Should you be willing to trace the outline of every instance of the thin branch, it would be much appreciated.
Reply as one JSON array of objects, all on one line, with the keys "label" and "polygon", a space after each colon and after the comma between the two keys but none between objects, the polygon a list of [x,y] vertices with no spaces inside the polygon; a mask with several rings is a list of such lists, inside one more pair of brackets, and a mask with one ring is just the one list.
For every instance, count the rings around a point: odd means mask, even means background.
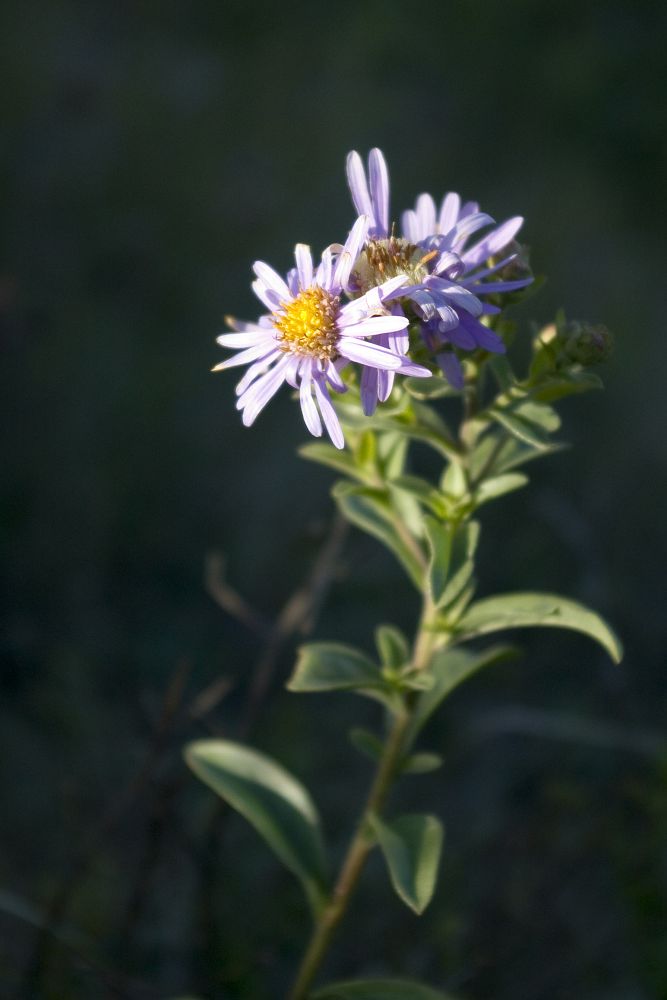
[{"label": "thin branch", "polygon": [[211,552],[205,558],[205,590],[214,601],[227,613],[241,622],[252,631],[265,634],[269,631],[270,626],[265,617],[249,605],[241,595],[228,584],[225,578],[226,560],[220,552]]}]

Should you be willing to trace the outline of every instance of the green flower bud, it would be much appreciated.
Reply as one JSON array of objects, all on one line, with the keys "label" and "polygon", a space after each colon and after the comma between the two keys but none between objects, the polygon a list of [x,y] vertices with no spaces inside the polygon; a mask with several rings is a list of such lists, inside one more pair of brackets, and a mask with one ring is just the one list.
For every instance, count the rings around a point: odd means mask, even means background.
[{"label": "green flower bud", "polygon": [[607,360],[613,349],[613,337],[609,330],[602,324],[594,325],[579,321],[572,321],[567,323],[564,333],[563,353],[570,362],[588,366],[596,365]]}]

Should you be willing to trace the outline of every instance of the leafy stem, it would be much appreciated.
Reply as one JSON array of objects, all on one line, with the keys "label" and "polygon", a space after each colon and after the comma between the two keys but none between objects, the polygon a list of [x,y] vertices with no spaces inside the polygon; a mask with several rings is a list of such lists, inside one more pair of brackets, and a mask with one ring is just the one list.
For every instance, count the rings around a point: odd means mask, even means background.
[{"label": "leafy stem", "polygon": [[[375,845],[375,836],[372,830],[373,818],[381,814],[406,751],[415,709],[415,692],[410,692],[404,698],[402,708],[394,716],[393,723],[386,739],[363,811],[343,861],[332,893],[319,915],[289,996],[289,1000],[305,1000],[330,944],[333,936],[347,909],[370,852]],[[432,607],[429,600],[425,599],[423,615],[416,635],[411,665],[414,671],[422,670],[427,666],[436,642],[436,636],[430,625]]]}]

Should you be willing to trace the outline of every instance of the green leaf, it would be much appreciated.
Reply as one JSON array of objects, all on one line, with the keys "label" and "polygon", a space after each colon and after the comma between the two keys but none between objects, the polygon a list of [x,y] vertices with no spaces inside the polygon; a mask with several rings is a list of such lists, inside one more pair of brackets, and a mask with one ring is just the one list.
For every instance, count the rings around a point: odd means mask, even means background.
[{"label": "green leaf", "polygon": [[401,773],[410,774],[417,774],[428,773],[438,769],[442,766],[443,762],[442,756],[436,753],[428,752],[418,752],[407,757],[402,764],[400,769]]},{"label": "green leaf", "polygon": [[309,995],[311,1000],[456,1000],[452,997],[416,981],[393,979],[369,979],[361,980],[345,981],[328,985]]},{"label": "green leaf", "polygon": [[335,690],[354,690],[360,688],[385,687],[382,677],[376,664],[364,654],[352,647],[343,644],[322,642],[307,644],[299,648],[294,671],[287,684],[287,688],[294,692],[321,692]]},{"label": "green leaf", "polygon": [[369,731],[360,727],[350,730],[349,737],[352,745],[363,754],[375,762],[379,761],[384,749],[384,745],[381,739]]},{"label": "green leaf", "polygon": [[436,606],[443,608],[452,604],[467,586],[474,571],[474,556],[479,536],[479,523],[474,521],[456,525],[449,522],[439,522],[428,516],[424,516],[424,524],[430,551],[430,558],[428,572],[428,583],[431,596]]},{"label": "green leaf", "polygon": [[519,473],[508,473],[493,477],[483,480],[475,490],[475,499],[478,507],[491,500],[523,487],[529,481],[526,475]]},{"label": "green leaf", "polygon": [[338,449],[331,445],[316,442],[303,445],[298,449],[298,453],[306,459],[320,463],[363,483],[370,484],[375,480],[368,470],[360,467],[349,452]]},{"label": "green leaf", "polygon": [[453,394],[453,390],[447,382],[442,376],[434,376],[430,377],[409,377],[403,380],[403,386],[413,397],[419,400],[423,400],[434,399]]},{"label": "green leaf", "polygon": [[477,479],[482,471],[485,476],[493,474],[498,475],[508,472],[528,462],[562,450],[567,446],[562,443],[552,443],[547,446],[533,447],[513,437],[506,437],[503,432],[492,432],[486,434],[477,445],[471,457],[470,466],[471,475],[473,480]]},{"label": "green leaf", "polygon": [[381,625],[376,628],[375,637],[377,649],[383,666],[393,669],[399,669],[405,665],[410,657],[408,640],[397,627],[390,625]]},{"label": "green leaf", "polygon": [[[401,411],[392,416],[387,416],[387,410],[383,408],[382,415],[378,414],[373,417],[373,430],[381,432],[393,432],[428,444],[445,457],[458,456],[460,450],[445,423],[430,405],[422,403],[405,395],[406,405],[401,406]],[[338,403],[337,408],[342,419],[348,428],[359,429],[368,418],[360,416],[358,407],[352,408],[344,403]]]},{"label": "green leaf", "polygon": [[435,653],[429,665],[427,673],[434,677],[433,686],[419,696],[409,731],[406,737],[406,745],[410,745],[426,722],[452,690],[483,667],[509,659],[516,655],[516,651],[512,646],[498,645],[480,653],[476,653],[461,649],[445,649]]},{"label": "green leaf", "polygon": [[387,864],[392,884],[397,894],[408,907],[418,914],[422,914],[432,897],[436,881],[444,834],[443,826],[439,819],[432,815],[413,814],[400,817],[387,824],[375,815],[372,820],[372,826]]},{"label": "green leaf", "polygon": [[520,440],[538,449],[542,449],[548,446],[549,442],[548,436],[542,427],[528,420],[509,409],[504,409],[500,407],[492,407],[489,412],[492,417],[514,436]]},{"label": "green leaf", "polygon": [[320,693],[330,691],[348,691],[380,701],[392,712],[398,707],[397,694],[400,688],[395,677],[389,677],[367,656],[354,648],[343,644],[324,642],[308,644],[299,649],[295,668],[286,685],[289,691],[300,693]]},{"label": "green leaf", "polygon": [[516,385],[516,378],[508,360],[506,356],[500,355],[494,355],[488,360],[488,365],[497,381],[502,392],[508,392]]},{"label": "green leaf", "polygon": [[453,539],[455,532],[455,526],[450,523],[444,523],[425,515],[423,521],[430,552],[428,572],[428,586],[432,601],[437,606],[447,585]]},{"label": "green leaf", "polygon": [[443,492],[453,498],[459,499],[465,496],[468,491],[468,485],[464,469],[460,462],[453,460],[449,462],[441,479],[440,486]]},{"label": "green leaf", "polygon": [[413,475],[403,475],[392,480],[389,484],[391,488],[400,490],[408,493],[438,516],[441,517],[445,514],[446,506],[440,493],[429,481]]},{"label": "green leaf", "polygon": [[[393,552],[406,571],[417,588],[421,591],[422,581],[422,568],[416,553],[399,534],[395,521],[395,517],[385,495],[381,491],[360,487],[345,483],[339,483],[334,487],[333,494],[343,514],[351,523],[375,537]],[[414,549],[418,550],[416,540]]]},{"label": "green leaf", "polygon": [[186,762],[197,776],[250,822],[291,872],[301,881],[313,910],[317,913],[326,898],[325,856],[318,814],[306,789],[286,770],[271,758],[240,744],[221,740],[202,740],[189,744],[185,751]]},{"label": "green leaf", "polygon": [[582,393],[590,390],[603,388],[603,382],[597,375],[591,372],[582,371],[577,373],[563,372],[554,377],[541,380],[531,391],[533,398],[542,402],[554,402],[570,395]]},{"label": "green leaf", "polygon": [[456,638],[463,640],[501,630],[522,627],[544,626],[570,629],[587,635],[601,644],[616,663],[622,659],[622,647],[619,640],[607,623],[598,615],[577,602],[550,593],[520,592],[506,594],[481,600],[469,606],[456,626]]}]

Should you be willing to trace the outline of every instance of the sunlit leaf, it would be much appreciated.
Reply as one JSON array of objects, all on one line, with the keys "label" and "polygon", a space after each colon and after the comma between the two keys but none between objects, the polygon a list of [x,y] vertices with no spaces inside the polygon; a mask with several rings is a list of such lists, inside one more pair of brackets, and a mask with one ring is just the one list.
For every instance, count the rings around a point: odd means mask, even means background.
[{"label": "sunlit leaf", "polygon": [[483,480],[475,490],[475,499],[478,507],[491,500],[523,487],[529,481],[526,475],[519,473],[508,473],[501,475]]},{"label": "sunlit leaf", "polygon": [[313,442],[301,446],[298,450],[299,454],[306,459],[320,463],[361,482],[369,484],[375,480],[367,468],[361,468],[349,452],[338,449],[331,445],[325,443]]},{"label": "sunlit leaf", "polygon": [[618,638],[608,624],[598,615],[577,602],[551,593],[518,592],[506,594],[477,601],[468,607],[456,627],[456,637],[464,640],[477,636],[512,628],[542,626],[563,628],[581,632],[600,643],[616,663],[622,658],[622,647]]},{"label": "sunlit leaf", "polygon": [[222,740],[202,740],[190,744],[185,751],[185,760],[196,775],[251,823],[286,866],[301,882],[313,909],[318,911],[326,895],[325,855],[317,811],[307,791],[294,776],[269,757],[244,745]]}]

